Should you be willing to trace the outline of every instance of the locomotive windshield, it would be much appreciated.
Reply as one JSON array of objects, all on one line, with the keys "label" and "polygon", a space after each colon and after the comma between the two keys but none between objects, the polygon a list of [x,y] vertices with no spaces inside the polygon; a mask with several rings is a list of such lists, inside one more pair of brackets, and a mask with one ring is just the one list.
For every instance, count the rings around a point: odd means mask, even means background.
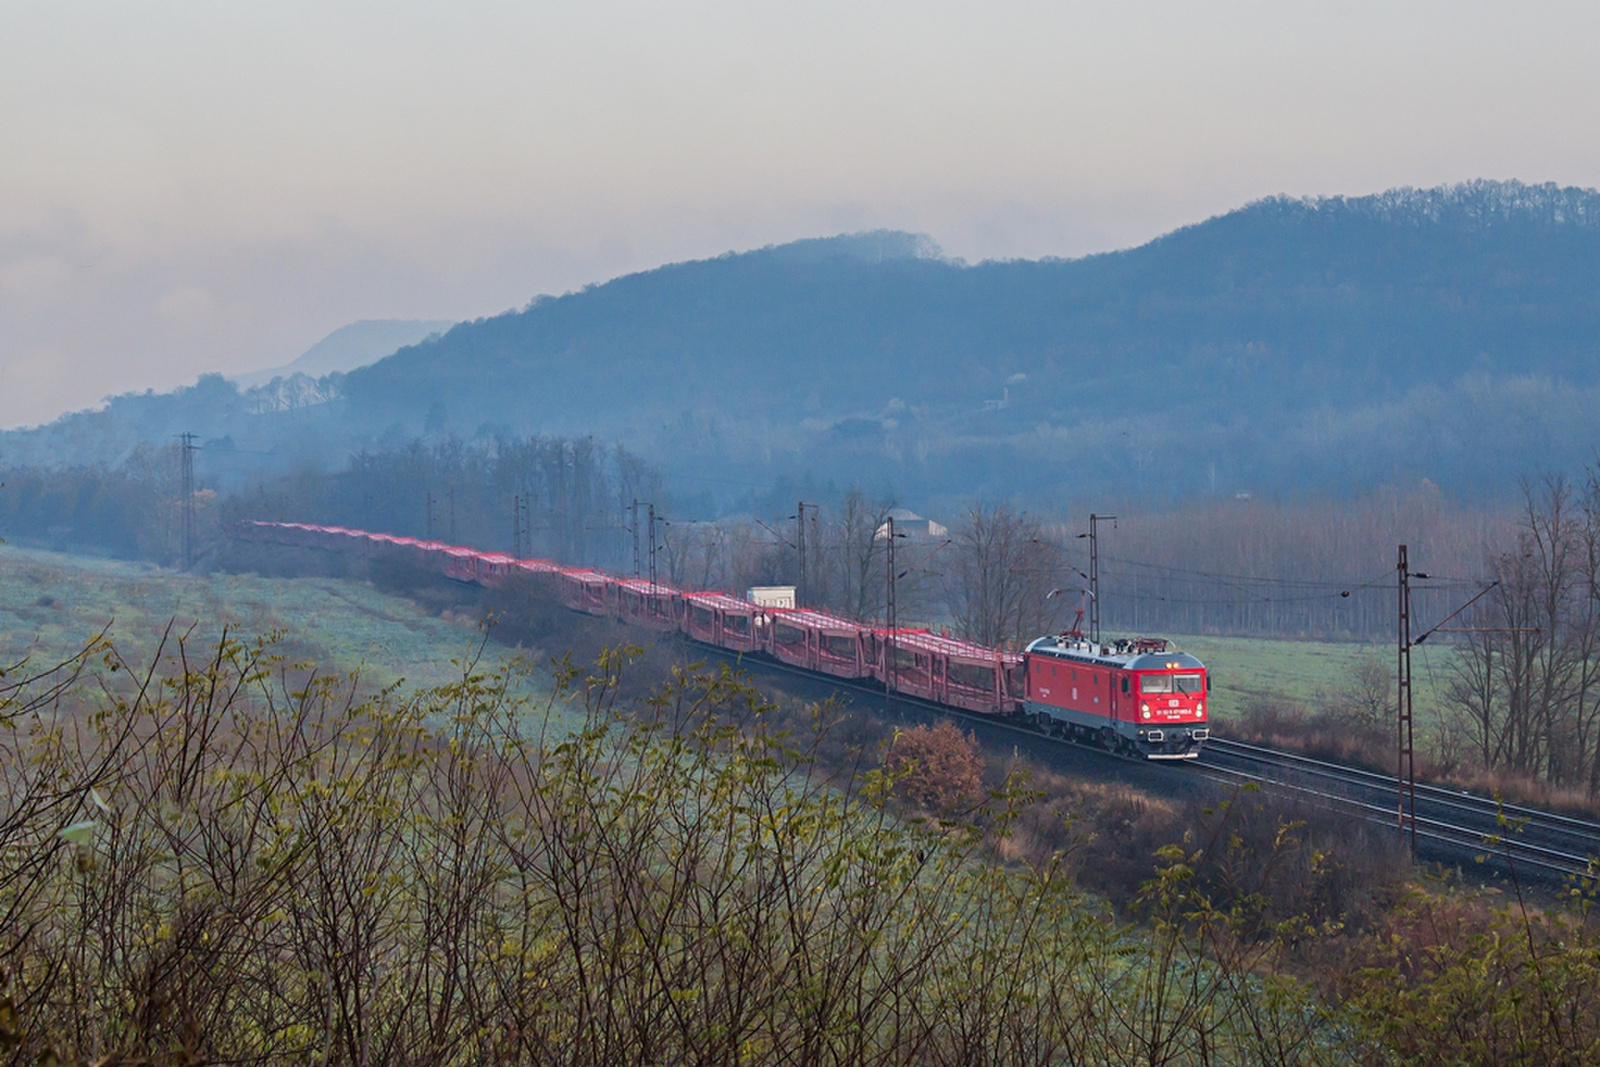
[{"label": "locomotive windshield", "polygon": [[1183,673],[1179,674],[1150,674],[1142,676],[1140,682],[1141,692],[1146,694],[1199,693],[1204,690],[1203,675],[1199,673]]}]

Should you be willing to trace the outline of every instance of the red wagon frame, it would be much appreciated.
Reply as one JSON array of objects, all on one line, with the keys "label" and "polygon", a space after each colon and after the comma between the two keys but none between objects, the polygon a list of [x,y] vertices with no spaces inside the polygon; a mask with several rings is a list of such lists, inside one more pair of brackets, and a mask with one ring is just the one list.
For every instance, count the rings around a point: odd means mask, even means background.
[{"label": "red wagon frame", "polygon": [[767,638],[767,651],[780,661],[799,667],[839,677],[856,679],[873,676],[874,671],[864,638],[868,630],[862,624],[823,612],[803,608],[799,609],[771,609]]},{"label": "red wagon frame", "polygon": [[682,627],[695,639],[734,651],[751,652],[765,649],[765,624],[771,609],[764,609],[750,602],[721,593],[702,592],[682,594]]}]

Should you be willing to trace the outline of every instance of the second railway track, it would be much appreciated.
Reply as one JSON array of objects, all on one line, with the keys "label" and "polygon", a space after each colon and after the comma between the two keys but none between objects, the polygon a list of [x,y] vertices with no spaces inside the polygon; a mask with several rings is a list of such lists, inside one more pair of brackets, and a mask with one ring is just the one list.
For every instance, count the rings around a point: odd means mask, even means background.
[{"label": "second railway track", "polygon": [[[1502,802],[1493,798],[1433,785],[1416,785],[1415,831],[1418,856],[1450,862],[1479,857],[1498,868],[1513,868],[1546,883],[1593,875],[1593,859],[1600,856],[1600,823]],[[1400,831],[1399,787],[1396,777],[1214,736],[1192,770],[1224,782],[1253,781],[1267,787],[1287,791],[1314,805],[1338,811]]]},{"label": "second railway track", "polygon": [[[1496,799],[1421,783],[1416,788],[1416,833],[1418,858],[1470,868],[1480,863],[1499,873],[1550,886],[1593,874],[1592,860],[1600,855],[1600,823],[1502,802]],[[1251,782],[1315,807],[1343,813],[1399,833],[1398,787],[1394,776],[1213,736],[1198,760],[1164,767],[1171,775],[1201,775],[1225,787]],[[1022,724],[954,710],[948,707],[897,693],[892,698],[895,705],[1023,735],[1033,741],[1093,755],[1113,766],[1137,763],[1105,751],[1044,736]],[[816,676],[775,661],[732,655],[714,647],[697,643],[694,647],[760,671],[819,682]],[[882,687],[830,678],[823,684],[877,703],[886,697]]]}]

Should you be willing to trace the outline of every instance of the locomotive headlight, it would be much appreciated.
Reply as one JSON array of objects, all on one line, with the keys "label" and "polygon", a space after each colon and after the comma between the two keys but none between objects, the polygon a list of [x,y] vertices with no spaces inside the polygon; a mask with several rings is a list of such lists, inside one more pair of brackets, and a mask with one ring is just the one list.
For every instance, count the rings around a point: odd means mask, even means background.
[{"label": "locomotive headlight", "polygon": [[1205,708],[1203,702],[1201,702],[1196,704],[1196,713],[1198,718],[1204,718],[1205,712]]},{"label": "locomotive headlight", "polygon": [[1148,704],[1141,705],[1142,716],[1145,720],[1151,718],[1151,713]]}]

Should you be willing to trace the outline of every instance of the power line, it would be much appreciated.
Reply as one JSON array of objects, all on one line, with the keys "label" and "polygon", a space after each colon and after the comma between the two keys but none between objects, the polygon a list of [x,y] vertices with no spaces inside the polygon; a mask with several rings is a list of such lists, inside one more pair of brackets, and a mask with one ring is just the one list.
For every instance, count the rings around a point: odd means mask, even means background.
[{"label": "power line", "polygon": [[1317,593],[1275,595],[1267,594],[1220,597],[1188,596],[1173,594],[1127,592],[1118,590],[1116,598],[1191,604],[1213,604],[1217,605],[1267,603],[1295,603],[1355,599],[1357,593],[1382,592],[1381,585],[1367,584],[1346,589]]},{"label": "power line", "polygon": [[[1128,566],[1163,571],[1170,574],[1187,575],[1220,581],[1232,581],[1262,584],[1279,584],[1306,587],[1324,587],[1337,589],[1352,588],[1364,588],[1385,582],[1389,578],[1387,574],[1353,585],[1346,581],[1338,581],[1327,579],[1300,579],[1265,576],[1232,574],[1199,570],[1116,557],[1106,556],[1106,562]],[[1480,584],[1466,579],[1442,579],[1463,584]],[[1436,575],[1433,580],[1440,580]]]}]

